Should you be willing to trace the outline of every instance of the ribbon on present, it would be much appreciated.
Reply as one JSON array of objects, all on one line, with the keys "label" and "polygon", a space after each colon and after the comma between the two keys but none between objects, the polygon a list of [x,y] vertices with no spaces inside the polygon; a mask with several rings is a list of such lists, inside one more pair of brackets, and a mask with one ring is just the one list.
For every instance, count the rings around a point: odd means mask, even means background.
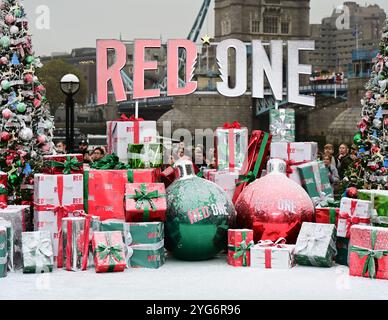
[{"label": "ribbon on present", "polygon": [[241,129],[241,125],[236,121],[232,122],[234,123],[227,123],[229,122],[224,123],[223,128],[228,130],[228,138],[229,164],[229,168],[231,171],[234,170],[235,166],[235,151],[234,134],[234,130],[237,129]]},{"label": "ribbon on present", "polygon": [[114,154],[109,154],[107,155],[103,158],[93,163],[90,167],[91,169],[102,170],[122,170],[129,169],[129,166],[124,164],[125,163],[120,162],[119,158],[116,154],[112,153]]},{"label": "ribbon on present", "polygon": [[56,161],[52,160],[48,161],[44,161],[44,163],[46,167],[63,168],[63,174],[71,174],[72,170],[77,171],[81,170],[83,163],[78,161],[76,157],[66,156],[66,160],[63,162]]},{"label": "ribbon on present", "polygon": [[[299,234],[297,244],[295,248],[295,254],[301,254],[307,256],[312,266],[319,266],[314,257],[313,251],[317,243],[321,242],[326,240],[327,236],[322,228],[318,225],[318,227],[311,230],[311,229],[306,232]],[[337,251],[336,246],[332,238],[330,241],[330,246],[334,249],[335,255]]]},{"label": "ribbon on present", "polygon": [[311,198],[313,202],[315,207],[329,207],[331,203],[334,203],[335,201],[333,195],[324,193],[323,191],[320,191],[318,197],[313,197]]},{"label": "ribbon on present", "polygon": [[138,210],[144,210],[143,220],[144,222],[149,221],[150,215],[150,209],[151,207],[152,211],[156,211],[157,209],[156,205],[152,199],[162,198],[166,198],[166,194],[160,194],[158,190],[154,190],[150,192],[147,193],[147,188],[146,184],[141,184],[139,189],[135,189],[135,194],[133,195],[125,195],[126,199],[134,199],[136,202],[135,208]]},{"label": "ribbon on present", "polygon": [[28,254],[23,254],[24,260],[24,265],[30,267],[35,265],[35,273],[41,273],[44,269],[44,262],[50,259],[53,255],[53,251],[51,239],[47,238],[43,239],[37,239],[38,236],[40,236],[40,233],[36,233],[33,240],[27,243],[27,250]]},{"label": "ribbon on present", "polygon": [[0,208],[3,209],[7,207],[8,199],[8,191],[4,184],[0,184]]},{"label": "ribbon on present", "polygon": [[[59,205],[44,204],[40,204],[34,203],[34,209],[37,211],[53,211],[56,216],[57,214],[57,222],[59,237],[59,244],[62,243],[62,219],[68,217],[71,212],[78,210],[83,210],[83,204],[75,204],[63,206],[63,201],[64,181],[62,175],[57,175],[57,183],[58,201]],[[63,268],[63,245],[58,245],[58,268]]]},{"label": "ribbon on present", "polygon": [[233,256],[233,259],[237,260],[238,259],[241,257],[243,257],[243,266],[247,266],[247,253],[254,244],[253,240],[251,240],[248,244],[246,240],[247,235],[246,232],[242,232],[242,242],[240,242],[237,246],[229,245],[228,244],[228,249],[235,252]]},{"label": "ribbon on present", "polygon": [[388,255],[388,250],[375,250],[375,246],[377,237],[377,232],[379,231],[375,230],[371,230],[371,249],[361,247],[352,245],[350,249],[351,252],[355,252],[359,257],[361,259],[367,257],[364,264],[362,275],[365,276],[368,271],[368,273],[370,278],[376,278],[376,261],[374,260],[379,260]]},{"label": "ribbon on present", "polygon": [[99,259],[104,260],[108,257],[109,259],[109,263],[108,272],[113,272],[117,261],[118,263],[122,261],[122,257],[121,253],[123,250],[122,246],[118,244],[114,245],[111,244],[111,238],[109,234],[107,234],[106,238],[107,244],[102,243],[98,244],[97,248],[95,250],[95,255],[99,255]]},{"label": "ribbon on present", "polygon": [[350,236],[350,229],[352,225],[356,225],[361,223],[366,224],[371,224],[371,219],[370,217],[364,218],[366,217],[359,217],[355,216],[355,212],[357,207],[358,202],[357,201],[352,199],[351,202],[350,213],[348,212],[340,212],[339,219],[347,220],[346,221],[346,237],[349,238]]},{"label": "ribbon on present", "polygon": [[285,248],[286,239],[281,237],[282,238],[280,238],[274,242],[270,240],[261,240],[258,242],[258,246],[261,247],[265,248],[264,252],[265,256],[265,268],[267,269],[271,269],[272,267],[272,249],[275,248]]},{"label": "ribbon on present", "polygon": [[[265,153],[270,136],[269,132],[264,134],[260,148],[256,161],[254,166],[253,171],[249,171],[246,175],[240,175],[239,177],[239,181],[236,186],[242,185],[241,184],[245,183],[249,184],[256,180],[263,162]],[[249,144],[248,149],[253,145],[258,142],[258,137],[255,135]]]}]

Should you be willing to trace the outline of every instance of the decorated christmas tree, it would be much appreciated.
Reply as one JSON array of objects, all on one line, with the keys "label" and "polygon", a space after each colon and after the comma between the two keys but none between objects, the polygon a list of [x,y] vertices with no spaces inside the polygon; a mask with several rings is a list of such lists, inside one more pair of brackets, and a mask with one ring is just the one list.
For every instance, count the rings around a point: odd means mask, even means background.
[{"label": "decorated christmas tree", "polygon": [[362,106],[362,118],[358,125],[359,131],[354,137],[354,146],[357,151],[357,158],[347,172],[344,181],[345,186],[370,189],[388,189],[388,19],[383,28],[382,40],[379,45],[379,52],[375,60],[370,79],[366,86],[366,92],[365,97],[361,100]]},{"label": "decorated christmas tree", "polygon": [[45,95],[45,88],[35,75],[35,69],[42,66],[39,58],[34,56],[28,24],[23,6],[18,0],[4,0],[0,6],[0,109],[1,119],[0,166],[2,171],[8,173],[8,202],[17,204],[28,199],[33,181],[33,173],[39,171],[43,155],[52,153],[53,148],[52,139],[54,126]]}]

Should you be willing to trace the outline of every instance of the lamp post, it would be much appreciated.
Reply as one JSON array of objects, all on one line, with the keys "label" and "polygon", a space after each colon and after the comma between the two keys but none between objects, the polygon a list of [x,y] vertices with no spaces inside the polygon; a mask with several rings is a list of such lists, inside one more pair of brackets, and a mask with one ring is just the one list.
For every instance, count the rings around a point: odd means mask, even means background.
[{"label": "lamp post", "polygon": [[62,91],[66,96],[66,143],[68,150],[70,153],[74,152],[74,101],[73,96],[79,91],[80,87],[80,82],[77,76],[73,74],[68,74],[63,76],[60,82],[60,86]]}]

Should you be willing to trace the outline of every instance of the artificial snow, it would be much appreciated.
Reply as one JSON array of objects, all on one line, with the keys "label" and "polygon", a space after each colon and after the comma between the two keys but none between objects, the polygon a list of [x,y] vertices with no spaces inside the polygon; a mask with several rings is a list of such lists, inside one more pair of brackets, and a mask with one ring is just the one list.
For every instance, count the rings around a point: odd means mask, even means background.
[{"label": "artificial snow", "polygon": [[227,265],[225,256],[221,255],[212,260],[197,262],[189,262],[179,261],[169,257],[164,265],[159,269],[128,269],[124,272],[118,273],[106,273],[96,274],[92,268],[86,271],[72,272],[55,269],[52,273],[42,274],[24,274],[20,271],[8,274],[6,278],[0,278],[0,299],[62,299],[85,299],[89,300],[98,299],[145,299],[186,300],[205,299],[224,300],[229,299],[236,300],[299,299],[303,300],[320,299],[358,299],[363,300],[374,299],[388,299],[388,281],[348,276],[348,267],[337,265],[331,268],[305,267],[299,266],[289,269],[262,269],[246,267],[238,268]]}]

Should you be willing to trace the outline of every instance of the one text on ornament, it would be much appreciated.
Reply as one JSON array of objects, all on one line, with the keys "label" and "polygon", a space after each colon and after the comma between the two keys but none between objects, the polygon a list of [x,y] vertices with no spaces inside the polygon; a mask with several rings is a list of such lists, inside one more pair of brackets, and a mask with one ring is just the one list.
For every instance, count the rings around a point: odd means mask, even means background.
[{"label": "one text on ornament", "polygon": [[215,216],[222,215],[228,215],[228,213],[225,207],[222,203],[215,203],[217,204],[212,204],[209,206],[205,206],[193,209],[189,209],[188,212],[188,216],[191,224],[193,224],[209,217],[211,214]]},{"label": "one text on ornament", "polygon": [[278,201],[278,209],[282,211],[287,211],[291,213],[296,213],[296,208],[295,204],[292,200],[282,199]]},{"label": "one text on ornament", "polygon": [[[249,44],[252,50],[251,55],[248,51],[247,44],[237,39],[228,39],[217,44],[216,55],[221,81],[217,83],[217,91],[222,95],[228,97],[236,97],[244,95],[248,88],[248,57],[251,56],[252,64],[251,72],[252,84],[252,98],[264,99],[265,83],[266,76],[270,89],[277,101],[284,101],[283,82],[287,83],[286,93],[288,102],[315,107],[315,98],[311,96],[301,95],[299,91],[300,75],[312,75],[312,65],[299,64],[300,56],[300,51],[310,51],[315,49],[315,41],[293,40],[287,41],[287,58],[283,53],[283,40],[270,40],[270,58],[261,40],[254,40]],[[108,84],[111,83],[116,103],[128,100],[121,72],[127,64],[127,48],[123,42],[116,40],[102,40],[97,40],[97,105],[104,105],[108,103]],[[192,94],[197,90],[198,85],[197,81],[192,81],[198,57],[197,47],[195,43],[186,39],[179,39],[167,41],[167,96],[180,96]],[[134,40],[133,71],[133,99],[159,98],[162,93],[160,88],[145,89],[145,72],[158,70],[158,61],[145,59],[145,53],[150,49],[159,49],[163,46],[160,39]],[[229,82],[229,68],[231,64],[230,54],[234,52],[235,85],[232,89]],[[180,67],[179,62],[181,58],[179,52],[183,50],[186,52],[185,69],[185,79],[179,80]],[[112,60],[108,53],[113,51],[114,55]],[[284,60],[289,64],[283,69]],[[110,66],[107,61],[114,61]]]}]

